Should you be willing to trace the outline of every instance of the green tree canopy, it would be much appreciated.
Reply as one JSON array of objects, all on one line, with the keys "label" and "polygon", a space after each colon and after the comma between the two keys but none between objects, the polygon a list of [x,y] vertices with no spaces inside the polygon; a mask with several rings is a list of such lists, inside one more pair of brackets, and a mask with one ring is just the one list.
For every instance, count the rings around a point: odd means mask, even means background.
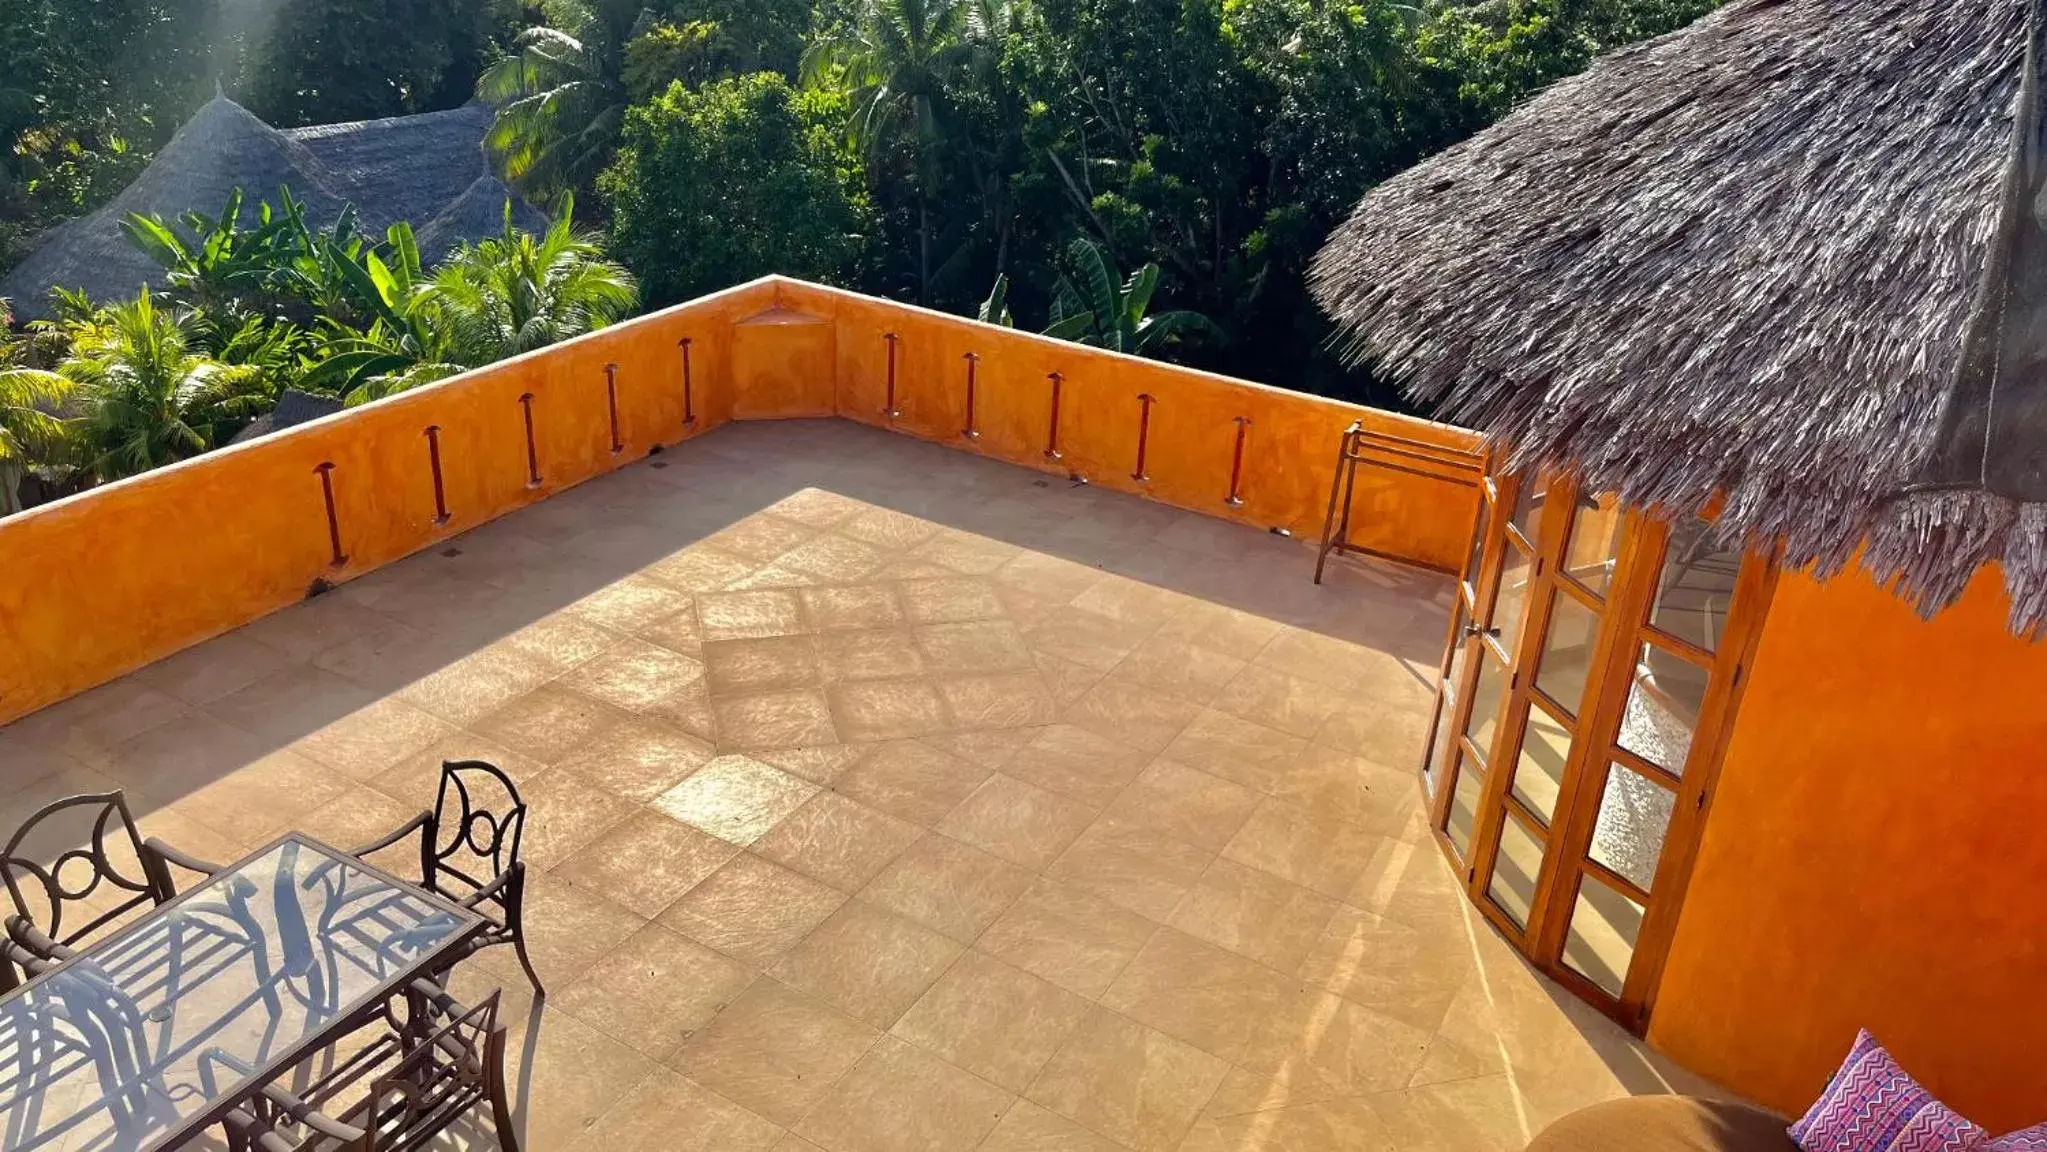
[{"label": "green tree canopy", "polygon": [[846,283],[861,270],[871,223],[861,184],[859,159],[844,142],[845,105],[826,92],[797,92],[777,73],[762,73],[709,83],[694,91],[675,84],[657,100],[630,111],[618,160],[599,183],[612,208],[612,251],[640,273],[647,303],[659,306],[771,272]]}]

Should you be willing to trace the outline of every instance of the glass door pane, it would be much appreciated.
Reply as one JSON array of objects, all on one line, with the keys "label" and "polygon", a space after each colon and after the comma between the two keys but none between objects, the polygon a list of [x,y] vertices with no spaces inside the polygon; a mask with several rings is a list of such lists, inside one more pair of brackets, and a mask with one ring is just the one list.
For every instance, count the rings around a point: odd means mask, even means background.
[{"label": "glass door pane", "polygon": [[1531,705],[1512,782],[1512,794],[1547,827],[1553,820],[1572,743],[1571,731],[1564,721],[1551,715],[1539,700]]},{"label": "glass door pane", "polygon": [[1575,506],[1562,563],[1563,572],[1596,596],[1605,597],[1612,583],[1626,520],[1624,510],[1612,496],[1581,500]]},{"label": "glass door pane", "polygon": [[1490,756],[1508,678],[1504,661],[1486,644],[1480,643],[1479,669],[1465,732],[1472,746],[1482,758]]},{"label": "glass door pane", "polygon": [[1490,882],[1487,890],[1489,898],[1519,927],[1526,930],[1533,905],[1544,852],[1543,840],[1523,826],[1518,818],[1510,813],[1504,819]]},{"label": "glass door pane", "polygon": [[1552,595],[1552,609],[1536,675],[1535,686],[1569,715],[1578,715],[1590,670],[1600,622],[1599,614],[1559,587]]},{"label": "glass door pane", "polygon": [[1742,561],[1741,550],[1719,547],[1712,541],[1710,524],[1696,522],[1672,529],[1650,614],[1651,627],[1709,653],[1717,652],[1724,631]]},{"label": "glass door pane", "polygon": [[1461,861],[1470,861],[1472,854],[1472,839],[1476,824],[1476,816],[1483,788],[1483,775],[1469,758],[1462,755],[1461,750],[1452,757],[1459,763],[1445,829],[1456,850]]},{"label": "glass door pane", "polygon": [[1614,997],[1622,994],[1646,910],[1630,897],[1587,874],[1581,880],[1563,950],[1563,963]]},{"label": "glass door pane", "polygon": [[1674,810],[1675,795],[1670,788],[1616,762],[1610,765],[1595,825],[1589,855],[1593,859],[1646,892],[1651,891]]},{"label": "glass door pane", "polygon": [[1620,747],[1677,776],[1683,773],[1712,672],[1689,657],[1652,643],[1641,645],[1617,738]]}]

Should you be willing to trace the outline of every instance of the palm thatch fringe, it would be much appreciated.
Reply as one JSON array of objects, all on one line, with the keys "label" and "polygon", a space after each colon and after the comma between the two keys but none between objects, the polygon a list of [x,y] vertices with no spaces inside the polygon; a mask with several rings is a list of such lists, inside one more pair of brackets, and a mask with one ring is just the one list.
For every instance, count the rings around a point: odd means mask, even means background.
[{"label": "palm thatch fringe", "polygon": [[1319,255],[1311,275],[1318,300],[1339,325],[1344,349],[1493,439],[1510,467],[1562,469],[1666,517],[1697,515],[1719,498],[1726,539],[1784,543],[1787,562],[1830,577],[1857,560],[1929,614],[1953,602],[1981,564],[2001,562],[2016,632],[2047,632],[2047,508],[1970,490],[1897,496],[1934,443],[1942,397],[1960,370],[1971,316],[1996,237],[2032,10],[2042,0],[1736,0],[1688,29],[1602,59],[1480,135],[1375,188]]}]

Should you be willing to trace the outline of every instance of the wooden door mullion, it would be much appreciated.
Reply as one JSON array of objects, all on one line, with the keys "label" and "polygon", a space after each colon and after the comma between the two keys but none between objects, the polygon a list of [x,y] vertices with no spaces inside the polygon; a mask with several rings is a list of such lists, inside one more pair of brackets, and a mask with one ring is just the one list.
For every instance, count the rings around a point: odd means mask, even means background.
[{"label": "wooden door mullion", "polygon": [[[1510,547],[1503,538],[1505,519],[1510,516],[1515,485],[1511,478],[1494,484],[1489,511],[1479,529],[1485,533],[1478,570],[1473,579],[1473,599],[1469,626],[1482,629],[1491,625],[1505,548]],[[1429,755],[1439,755],[1442,740],[1461,741],[1467,724],[1483,653],[1480,649],[1484,637],[1474,634],[1453,636],[1453,642],[1466,651],[1465,667],[1455,688],[1455,701],[1449,715],[1441,715],[1441,698],[1450,665],[1455,662],[1455,649],[1447,649],[1436,685],[1439,732],[1426,748]],[[1430,809],[1431,829],[1443,836],[1457,783],[1453,777],[1440,778]],[[1451,629],[1459,626],[1453,611]],[[1456,775],[1465,770],[1459,762]],[[1459,864],[1468,863],[1459,853]],[[1463,582],[1460,575],[1460,597]]]}]

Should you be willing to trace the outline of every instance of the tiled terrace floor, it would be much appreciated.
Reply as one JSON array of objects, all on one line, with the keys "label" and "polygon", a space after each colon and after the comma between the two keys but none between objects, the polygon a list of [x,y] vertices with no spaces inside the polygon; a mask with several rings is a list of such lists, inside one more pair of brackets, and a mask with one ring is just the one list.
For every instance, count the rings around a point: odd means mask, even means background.
[{"label": "tiled terrace floor", "polygon": [[1231,1149],[1514,1150],[1554,1114],[1682,1076],[1529,972],[1462,902],[1421,821],[1413,777],[1449,590],[1443,578],[1347,561],[1318,589],[1304,544],[845,423],[738,425],[545,502],[0,730],[0,828],[54,795],[124,787],[153,833],[200,854],[229,859],[292,826],[345,845],[392,826],[425,802],[441,758],[482,756],[511,770],[532,801],[530,932],[550,997],[535,1010],[508,949],[479,956],[464,985],[503,984],[514,1005],[515,1100],[535,1152]]}]

